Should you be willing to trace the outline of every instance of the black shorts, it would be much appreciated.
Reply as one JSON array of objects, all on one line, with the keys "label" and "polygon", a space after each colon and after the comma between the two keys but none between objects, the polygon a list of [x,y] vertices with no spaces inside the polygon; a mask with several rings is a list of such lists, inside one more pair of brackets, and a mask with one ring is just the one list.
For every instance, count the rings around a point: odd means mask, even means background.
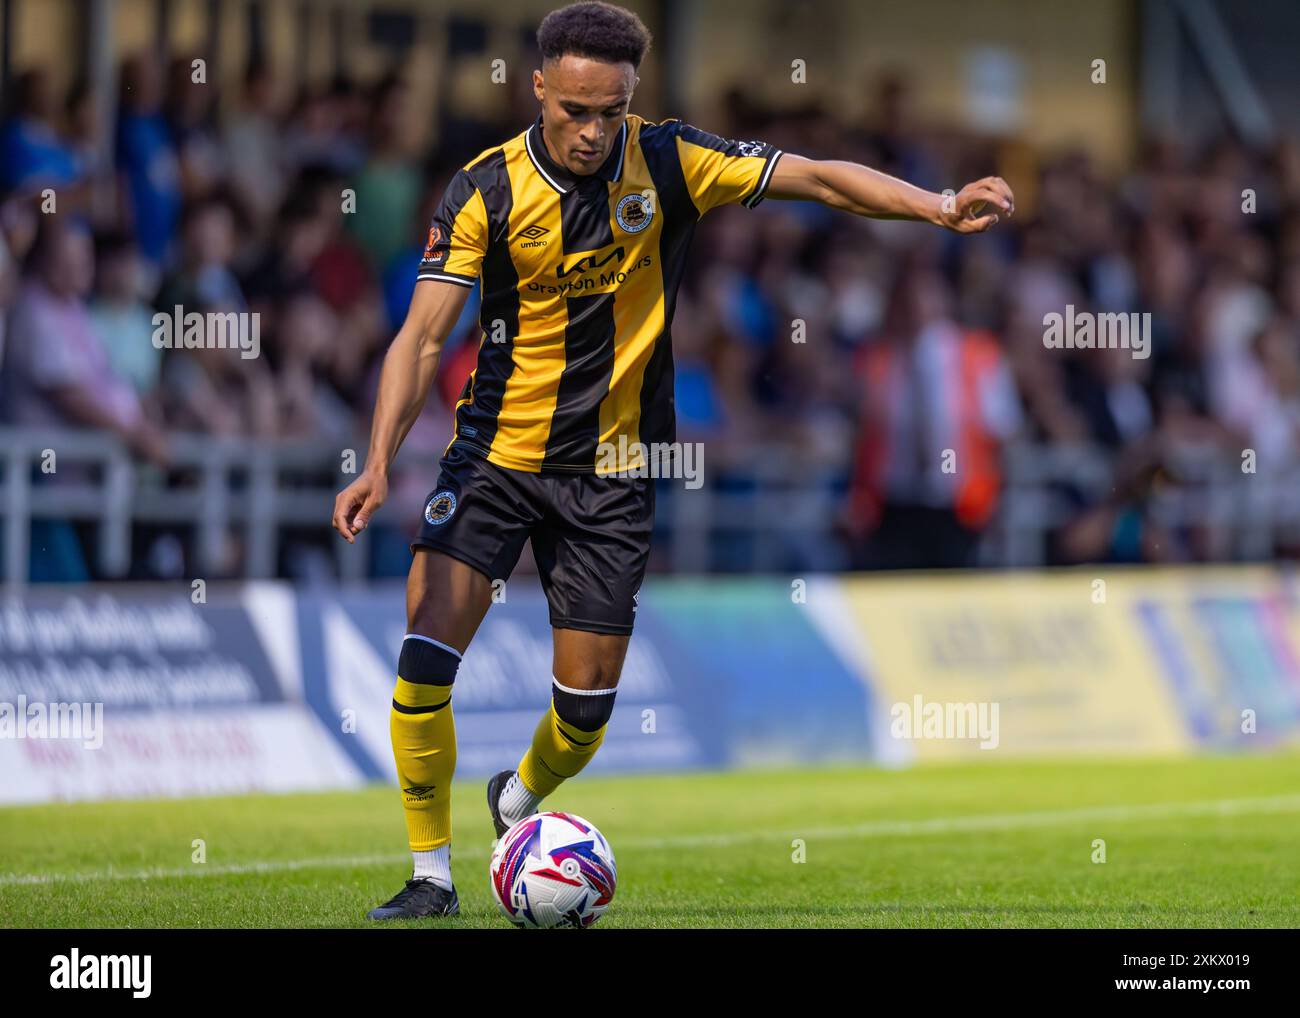
[{"label": "black shorts", "polygon": [[500,467],[475,453],[453,446],[442,460],[437,485],[425,503],[423,524],[411,547],[433,548],[472,566],[492,580],[509,578],[527,540],[531,539],[553,627],[619,635],[632,633],[638,591],[646,568],[654,516],[654,480],[646,478],[609,477],[586,473],[533,473]]}]

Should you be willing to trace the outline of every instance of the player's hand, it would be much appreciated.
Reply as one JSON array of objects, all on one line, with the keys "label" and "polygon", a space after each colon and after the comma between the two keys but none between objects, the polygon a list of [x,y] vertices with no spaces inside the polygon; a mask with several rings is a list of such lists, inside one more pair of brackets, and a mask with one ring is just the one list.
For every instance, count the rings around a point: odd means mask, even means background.
[{"label": "player's hand", "polygon": [[366,527],[375,513],[383,504],[387,497],[388,483],[386,475],[363,473],[336,497],[332,523],[334,528],[349,543],[355,543],[355,535]]},{"label": "player's hand", "polygon": [[987,177],[966,185],[955,195],[943,195],[939,216],[940,224],[959,233],[967,234],[984,232],[997,223],[1002,216],[1011,216],[1014,212],[1014,194],[1001,177]]}]

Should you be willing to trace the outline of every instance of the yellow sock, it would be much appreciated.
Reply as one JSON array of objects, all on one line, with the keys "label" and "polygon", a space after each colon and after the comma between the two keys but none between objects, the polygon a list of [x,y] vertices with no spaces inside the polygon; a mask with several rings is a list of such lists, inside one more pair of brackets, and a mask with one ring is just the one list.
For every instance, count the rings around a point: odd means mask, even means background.
[{"label": "yellow sock", "polygon": [[[581,729],[559,717],[552,703],[536,728],[531,745],[524,755],[518,767],[518,777],[529,790],[541,798],[551,794],[563,781],[576,775],[586,766],[601,744],[607,727],[607,722],[590,731]],[[612,707],[612,695],[609,699]]]}]

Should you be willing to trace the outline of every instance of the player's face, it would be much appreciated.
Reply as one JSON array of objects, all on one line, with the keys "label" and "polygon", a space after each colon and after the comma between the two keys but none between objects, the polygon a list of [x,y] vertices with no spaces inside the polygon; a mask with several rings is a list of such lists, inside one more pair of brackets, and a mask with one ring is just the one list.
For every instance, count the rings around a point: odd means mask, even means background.
[{"label": "player's face", "polygon": [[630,62],[612,64],[573,55],[566,55],[557,60],[545,61],[541,70],[534,72],[534,92],[542,103],[546,142],[553,158],[571,172],[582,175],[594,173],[603,163],[619,135],[638,79]]}]

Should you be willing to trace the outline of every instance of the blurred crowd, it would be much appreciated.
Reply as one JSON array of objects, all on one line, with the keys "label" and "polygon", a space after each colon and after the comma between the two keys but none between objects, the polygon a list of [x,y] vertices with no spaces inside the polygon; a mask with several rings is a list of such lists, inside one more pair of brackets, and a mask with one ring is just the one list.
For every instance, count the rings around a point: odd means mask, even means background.
[{"label": "blurred crowd", "polygon": [[[1084,150],[1036,154],[1023,141],[981,137],[956,124],[932,124],[915,114],[908,80],[890,75],[881,81],[861,120],[845,124],[815,106],[776,118],[750,106],[740,89],[728,96],[727,131],[812,156],[860,161],[938,192],[994,173],[1011,179],[1020,209],[990,233],[970,238],[899,222],[856,219],[812,204],[764,203],[758,215],[727,208],[708,221],[673,331],[679,366],[678,413],[685,427],[734,449],[776,443],[793,445],[799,463],[825,462],[848,486],[839,523],[850,565],[866,568],[972,565],[1013,471],[1039,478],[1046,497],[1027,511],[1057,510],[1045,530],[1044,562],[1185,562],[1239,558],[1245,545],[1257,556],[1292,557],[1300,546],[1300,273],[1300,141],[1290,136],[1259,152],[1225,135],[1196,147],[1174,138],[1144,137],[1131,169],[1108,176]],[[1149,314],[1148,349],[1057,349],[1045,344],[1045,318],[1077,311]],[[1291,524],[1244,541],[1245,522],[1198,510],[1224,480],[1240,496],[1243,483],[1273,499],[1272,515]],[[807,343],[790,342],[790,322],[806,322]],[[1081,469],[1102,464],[1101,484]]]},{"label": "blurred crowd", "polygon": [[[18,76],[0,136],[3,157],[6,335],[6,417],[11,423],[111,427],[148,458],[165,463],[166,433],[179,431],[256,438],[350,439],[365,412],[374,369],[408,299],[440,168],[404,144],[404,126],[411,116],[404,84],[396,75],[366,88],[344,81],[303,95],[291,104],[269,67],[250,70],[240,95],[223,104],[217,87],[193,80],[189,58],[176,58],[165,75],[154,60],[139,56],[124,63],[111,159],[98,157],[92,105],[81,88],[61,99],[39,68]],[[257,312],[265,356],[245,359],[221,350],[162,350],[153,341],[153,313],[177,308],[204,313]],[[344,190],[351,188],[365,215],[344,215]],[[52,189],[57,215],[42,207],[45,188]]]},{"label": "blurred crowd", "polygon": [[[1300,145],[1292,138],[1259,152],[1226,137],[1195,149],[1168,138],[1145,138],[1133,168],[1116,179],[1082,151],[1050,153],[916,117],[907,79],[888,76],[851,119],[814,107],[774,114],[731,92],[720,120],[696,125],[731,138],[761,138],[793,153],[862,162],[937,191],[997,172],[1018,192],[1018,213],[991,233],[969,239],[909,223],[863,220],[804,202],[721,208],[702,221],[673,322],[679,439],[707,443],[706,482],[742,493],[768,482],[772,462],[790,464],[789,485],[821,485],[834,494],[835,566],[870,568],[968,566],[1001,506],[1010,462],[1030,449],[1088,449],[1111,467],[1111,482],[1099,488],[1061,476],[1050,482],[1067,518],[1051,528],[1048,561],[1197,561],[1233,555],[1232,539],[1220,525],[1171,526],[1150,508],[1159,492],[1193,480],[1186,463],[1253,456],[1257,474],[1281,477],[1296,466],[1300,417]],[[411,129],[429,116],[401,73],[293,90],[271,67],[252,66],[234,94],[193,79],[188,56],[163,64],[139,55],[121,65],[115,124],[99,124],[96,96],[84,85],[58,95],[45,68],[26,69],[7,92],[0,151],[0,423],[111,430],[165,477],[174,434],[315,440],[364,449],[379,363],[408,303],[429,218],[451,173],[479,149],[520,132],[532,118],[526,95],[496,124],[443,117],[431,135]],[[161,350],[152,342],[154,310],[259,312],[263,356],[250,359],[225,350]],[[1150,352],[1047,349],[1043,316],[1075,309],[1151,313]],[[476,293],[446,347],[437,386],[408,443],[439,452],[450,433],[450,410],[477,353]],[[389,504],[409,507],[412,518],[391,524],[399,548],[432,479],[422,473],[396,478]]]}]

